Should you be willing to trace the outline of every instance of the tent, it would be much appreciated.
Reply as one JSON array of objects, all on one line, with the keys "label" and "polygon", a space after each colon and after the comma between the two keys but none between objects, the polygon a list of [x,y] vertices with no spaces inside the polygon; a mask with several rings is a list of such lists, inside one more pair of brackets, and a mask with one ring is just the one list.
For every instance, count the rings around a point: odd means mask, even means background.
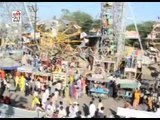
[{"label": "tent", "polygon": [[35,68],[31,66],[21,66],[17,68],[17,71],[22,72],[28,73],[32,73]]},{"label": "tent", "polygon": [[17,69],[20,65],[21,64],[11,58],[7,57],[5,58],[1,58],[0,61],[0,69],[7,70],[13,70]]}]

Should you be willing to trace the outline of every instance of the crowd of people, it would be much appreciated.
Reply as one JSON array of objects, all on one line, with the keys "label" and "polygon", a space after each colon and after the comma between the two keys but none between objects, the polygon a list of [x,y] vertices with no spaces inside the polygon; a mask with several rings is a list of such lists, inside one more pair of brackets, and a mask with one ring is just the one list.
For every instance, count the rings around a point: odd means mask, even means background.
[{"label": "crowd of people", "polygon": [[[1,83],[0,96],[1,103],[10,104],[12,103],[9,96],[4,96],[5,90],[12,91],[19,91],[26,96],[31,95],[33,99],[31,104],[28,109],[32,110],[37,111],[37,117],[40,117],[40,112],[45,113],[43,117],[50,118],[67,118],[65,117],[74,118],[94,118],[94,117],[98,118],[102,118],[106,117],[104,111],[104,107],[100,98],[99,101],[98,106],[95,105],[95,100],[93,99],[90,101],[88,114],[82,116],[82,112],[80,109],[80,105],[77,101],[79,97],[80,99],[84,94],[88,94],[88,90],[91,84],[88,84],[87,77],[84,71],[80,71],[79,62],[75,57],[72,57],[70,61],[65,61],[65,58],[58,56],[52,59],[49,59],[43,56],[39,55],[34,55],[30,52],[25,52],[21,60],[22,66],[27,66],[32,67],[39,72],[56,74],[58,73],[62,73],[66,75],[63,79],[57,78],[56,79],[52,76],[35,75],[34,72],[29,73],[27,72],[20,72],[16,70],[6,73],[6,71],[1,68],[0,75],[0,79]],[[126,102],[124,107],[138,109],[139,104],[146,103],[149,111],[153,111],[160,106],[155,103],[160,103],[159,98],[157,92],[149,91],[148,95],[145,90],[142,89],[134,91],[132,99],[132,103]],[[114,82],[109,85],[109,93],[111,97],[116,98],[118,89],[114,80],[110,82]],[[124,68],[126,65],[131,68],[131,60],[127,59],[126,63],[122,61],[122,65],[119,67],[118,74],[124,74]],[[68,104],[60,100],[64,97],[70,101],[69,108],[67,105]],[[71,100],[73,97],[75,101],[71,102]],[[139,68],[142,69],[142,63]],[[95,87],[96,83],[97,82],[93,82]],[[105,84],[102,84],[101,87],[105,86]],[[68,107],[68,111],[66,108]]]},{"label": "crowd of people", "polygon": [[[67,65],[65,60],[61,57],[57,57],[51,60],[52,59],[45,59],[44,56],[37,55],[33,55],[32,53],[28,51],[23,54],[21,62],[23,67],[24,66],[32,67],[35,69],[40,72],[49,73],[62,73],[66,74],[67,77],[62,79],[58,79],[57,77],[56,81],[52,76],[47,76],[35,75],[32,73],[24,72],[20,72],[16,70],[7,71],[3,70],[2,68],[0,72],[1,88],[0,94],[1,98],[1,103],[5,103],[10,105],[12,103],[10,97],[8,96],[4,96],[4,92],[7,90],[10,91],[8,92],[13,91],[17,92],[18,91],[27,96],[31,95],[33,97],[31,106],[27,109],[38,111],[42,111],[45,113],[45,117],[56,117],[60,118],[69,117],[84,117],[79,109],[79,105],[77,102],[73,102],[70,106],[69,109],[69,113],[67,112],[63,102],[58,100],[61,98],[65,98],[69,100],[71,99],[69,98],[74,98],[75,100],[83,96],[86,92],[87,84],[86,86],[87,81],[86,77],[83,72],[80,71],[78,62],[75,57],[72,57],[68,64]],[[101,112],[105,109],[103,108],[99,108],[100,112]],[[4,101],[8,101],[4,99],[8,99],[9,103]],[[89,104],[93,105],[93,101]],[[93,116],[93,112],[91,116],[92,118]]]}]

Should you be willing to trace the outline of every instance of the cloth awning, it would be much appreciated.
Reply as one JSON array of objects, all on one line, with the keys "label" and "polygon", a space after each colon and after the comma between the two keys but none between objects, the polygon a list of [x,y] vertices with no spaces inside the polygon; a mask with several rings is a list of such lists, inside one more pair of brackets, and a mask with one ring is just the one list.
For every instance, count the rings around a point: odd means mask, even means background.
[{"label": "cloth awning", "polygon": [[40,71],[36,71],[32,73],[35,75],[40,76],[52,76],[52,74],[50,73],[42,72]]},{"label": "cloth awning", "polygon": [[28,73],[32,73],[35,68],[31,66],[21,66],[17,68],[17,71],[22,72]]},{"label": "cloth awning", "polygon": [[1,58],[0,61],[0,68],[4,70],[13,70],[17,69],[20,65],[21,64],[16,61],[8,57],[9,58]]},{"label": "cloth awning", "polygon": [[138,84],[136,83],[122,83],[121,85],[120,83],[120,88],[124,88],[122,89],[127,88],[133,89],[138,88]]}]

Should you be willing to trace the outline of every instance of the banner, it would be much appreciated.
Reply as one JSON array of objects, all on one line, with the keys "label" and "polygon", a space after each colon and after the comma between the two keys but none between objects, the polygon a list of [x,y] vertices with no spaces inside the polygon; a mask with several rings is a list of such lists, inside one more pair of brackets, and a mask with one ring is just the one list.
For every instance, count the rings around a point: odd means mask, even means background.
[{"label": "banner", "polygon": [[67,74],[65,73],[53,73],[53,80],[56,81],[61,80],[65,80],[66,82],[67,78]]}]

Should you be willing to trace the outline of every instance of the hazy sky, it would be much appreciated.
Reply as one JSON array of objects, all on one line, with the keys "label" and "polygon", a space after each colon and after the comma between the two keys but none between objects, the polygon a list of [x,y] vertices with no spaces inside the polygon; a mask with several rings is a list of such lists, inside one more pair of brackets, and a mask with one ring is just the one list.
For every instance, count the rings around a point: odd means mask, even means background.
[{"label": "hazy sky", "polygon": [[[91,15],[95,18],[99,18],[100,14],[100,2],[38,2],[39,9],[38,13],[38,17],[41,19],[49,19],[53,17],[54,15],[58,17],[61,15],[61,9],[69,9],[71,12],[76,11],[78,10],[83,11],[90,14]],[[133,11],[135,17],[137,22],[140,22],[150,20],[157,20],[157,17],[160,16],[160,2],[132,2],[131,4]],[[130,20],[129,22],[131,22]]]}]

